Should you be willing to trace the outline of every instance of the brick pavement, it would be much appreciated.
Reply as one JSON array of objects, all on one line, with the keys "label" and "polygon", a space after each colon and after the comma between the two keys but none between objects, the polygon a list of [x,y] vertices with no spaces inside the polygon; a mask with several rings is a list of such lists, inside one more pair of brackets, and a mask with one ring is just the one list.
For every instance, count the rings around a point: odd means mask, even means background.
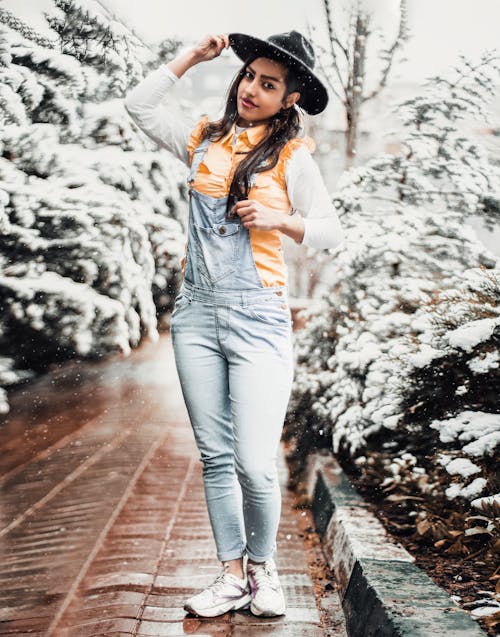
[{"label": "brick pavement", "polygon": [[293,496],[286,488],[287,471],[282,451],[279,466],[283,500],[281,524],[279,529],[277,562],[288,605],[285,617],[259,619],[248,611],[231,612],[214,619],[195,618],[181,609],[185,598],[208,583],[220,569],[204,500],[201,466],[177,380],[170,339],[164,334],[157,343],[147,342],[129,356],[90,364],[71,363],[14,393],[11,413],[0,422],[0,635],[75,637],[110,635],[162,636],[183,635],[251,637],[282,636],[322,637],[345,634],[322,625],[312,582],[297,512],[293,507]]}]

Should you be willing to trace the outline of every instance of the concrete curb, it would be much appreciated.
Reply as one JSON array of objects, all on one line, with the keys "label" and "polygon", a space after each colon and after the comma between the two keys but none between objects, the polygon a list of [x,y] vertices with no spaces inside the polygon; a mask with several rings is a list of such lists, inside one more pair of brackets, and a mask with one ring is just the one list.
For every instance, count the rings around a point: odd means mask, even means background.
[{"label": "concrete curb", "polygon": [[472,617],[463,609],[421,569],[414,564],[414,558],[401,545],[394,543],[380,522],[370,511],[358,492],[353,488],[340,466],[330,453],[322,451],[309,457],[307,467],[307,490],[317,531],[321,535],[324,554],[336,577],[349,637],[477,637],[484,637],[485,633]]}]

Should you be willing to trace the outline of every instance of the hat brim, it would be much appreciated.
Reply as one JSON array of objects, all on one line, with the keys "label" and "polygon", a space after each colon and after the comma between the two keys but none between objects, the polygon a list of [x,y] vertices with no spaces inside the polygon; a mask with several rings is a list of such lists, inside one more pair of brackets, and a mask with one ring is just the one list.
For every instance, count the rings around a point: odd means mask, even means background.
[{"label": "hat brim", "polygon": [[314,115],[320,113],[327,107],[329,96],[325,86],[308,66],[288,51],[270,42],[249,35],[238,33],[229,33],[229,39],[230,45],[236,55],[244,62],[251,57],[267,57],[279,61],[295,70],[300,72],[301,78],[306,90],[297,103],[309,114]]}]

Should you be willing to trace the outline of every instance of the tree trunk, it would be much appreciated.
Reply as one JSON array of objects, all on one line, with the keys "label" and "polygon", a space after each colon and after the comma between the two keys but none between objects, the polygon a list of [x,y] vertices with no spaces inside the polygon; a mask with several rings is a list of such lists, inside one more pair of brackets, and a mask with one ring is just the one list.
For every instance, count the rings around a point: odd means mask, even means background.
[{"label": "tree trunk", "polygon": [[367,28],[367,16],[363,13],[359,12],[356,17],[352,61],[352,66],[347,89],[347,96],[348,102],[346,108],[347,125],[346,130],[346,138],[345,159],[346,169],[350,167],[353,163],[356,155],[358,132],[358,125],[360,114],[365,75],[366,42]]}]

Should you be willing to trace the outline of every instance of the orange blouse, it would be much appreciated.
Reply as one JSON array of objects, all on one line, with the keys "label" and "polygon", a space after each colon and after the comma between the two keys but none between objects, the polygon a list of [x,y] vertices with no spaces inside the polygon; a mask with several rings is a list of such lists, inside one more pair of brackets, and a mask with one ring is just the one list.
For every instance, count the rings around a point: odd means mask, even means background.
[{"label": "orange blouse", "polygon": [[[236,126],[234,122],[231,129],[222,139],[211,142],[200,165],[192,185],[197,191],[215,198],[221,198],[227,195],[237,166],[247,152],[256,146],[266,132],[266,124],[246,128],[238,134],[234,147],[232,143],[236,130]],[[285,166],[293,151],[300,145],[306,145],[312,154],[315,148],[315,142],[309,137],[291,139],[284,145],[275,168],[257,174],[254,185],[250,189],[248,197],[271,209],[288,212],[291,206],[287,193],[285,174]],[[287,267],[284,260],[282,245],[282,233],[277,230],[263,230],[249,228],[251,248],[257,271],[264,287],[283,285],[287,284]],[[205,115],[190,133],[187,148],[191,164],[193,159],[194,150],[202,140],[202,131],[209,118]],[[181,270],[184,275],[187,243],[181,263]]]}]

